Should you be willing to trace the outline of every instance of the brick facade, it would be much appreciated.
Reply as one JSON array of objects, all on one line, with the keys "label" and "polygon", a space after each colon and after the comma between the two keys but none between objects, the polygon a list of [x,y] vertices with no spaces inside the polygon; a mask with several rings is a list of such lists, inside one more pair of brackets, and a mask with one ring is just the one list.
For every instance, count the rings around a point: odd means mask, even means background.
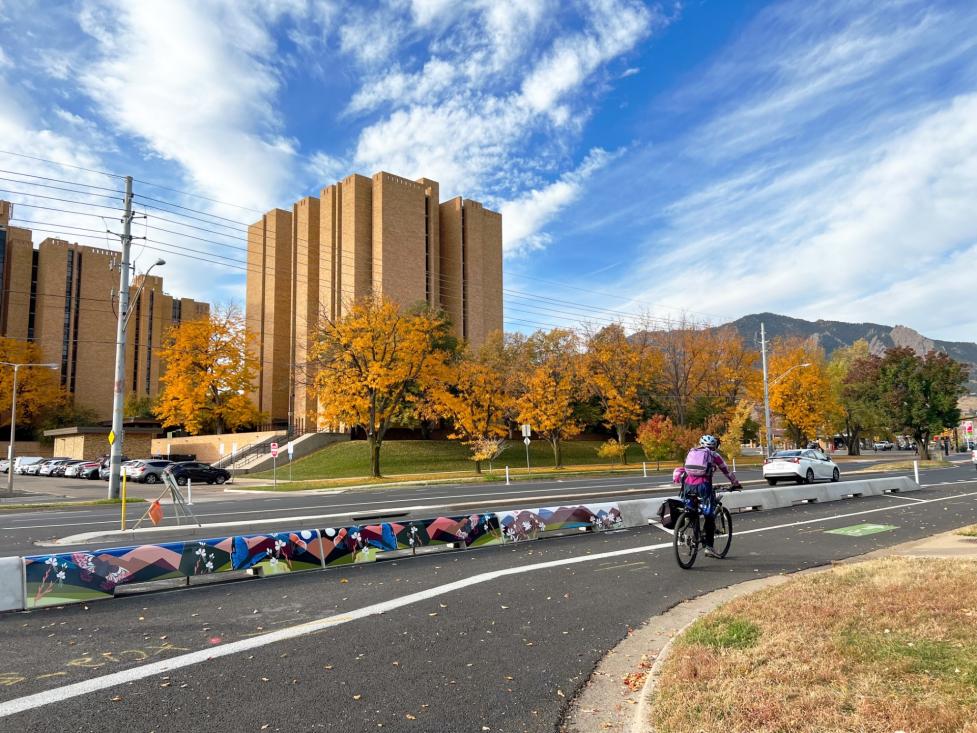
[{"label": "brick facade", "polygon": [[457,336],[477,346],[493,331],[502,329],[502,244],[501,215],[461,196],[441,204],[438,182],[425,178],[414,181],[381,171],[370,178],[354,174],[322,189],[319,198],[307,197],[294,204],[291,213],[276,208],[249,227],[246,320],[261,370],[253,395],[258,406],[278,424],[290,422],[299,429],[317,428],[316,410],[308,385],[315,375],[305,366],[319,316],[342,317],[355,300],[380,292],[405,307],[423,303],[445,310]]},{"label": "brick facade", "polygon": [[[6,239],[0,259],[2,291],[0,298],[0,336],[38,343],[42,353],[42,362],[57,363],[60,383],[72,395],[77,406],[91,409],[102,419],[111,417],[113,391],[117,310],[112,298],[119,285],[119,251],[77,244],[55,238],[46,238],[35,249],[30,230],[9,226],[14,211],[10,202],[0,201],[0,234]],[[143,278],[135,278],[130,288],[131,314],[127,334],[125,392],[153,398],[158,394],[160,377],[165,368],[157,356],[167,329],[181,321],[209,315],[209,305],[188,298],[176,299],[164,292],[162,278],[150,275],[140,297],[135,297]]]}]

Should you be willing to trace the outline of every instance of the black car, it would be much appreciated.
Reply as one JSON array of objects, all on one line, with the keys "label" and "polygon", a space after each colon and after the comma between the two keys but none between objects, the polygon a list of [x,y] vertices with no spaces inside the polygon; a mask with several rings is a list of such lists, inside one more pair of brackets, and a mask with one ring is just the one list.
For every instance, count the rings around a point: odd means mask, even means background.
[{"label": "black car", "polygon": [[187,461],[171,464],[165,468],[164,472],[172,476],[178,485],[186,485],[188,479],[194,483],[223,484],[231,478],[231,474],[226,470],[214,467],[208,464],[194,461]]}]

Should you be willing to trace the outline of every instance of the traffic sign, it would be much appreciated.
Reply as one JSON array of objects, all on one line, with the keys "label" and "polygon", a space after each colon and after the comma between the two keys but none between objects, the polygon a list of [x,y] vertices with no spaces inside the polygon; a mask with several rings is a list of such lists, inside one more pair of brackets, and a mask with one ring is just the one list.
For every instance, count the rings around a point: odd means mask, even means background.
[{"label": "traffic sign", "polygon": [[528,437],[525,437],[523,442],[527,447],[530,445],[531,441],[532,440]]},{"label": "traffic sign", "polygon": [[287,452],[290,460],[292,459],[294,451],[294,441],[289,441],[287,444]]},{"label": "traffic sign", "polygon": [[270,446],[270,452],[272,457],[277,457],[278,453],[279,447],[277,443],[271,443]]},{"label": "traffic sign", "polygon": [[108,442],[111,447],[114,444],[116,436],[114,432],[111,429],[108,435]]},{"label": "traffic sign", "polygon": [[965,431],[968,435],[973,433],[973,422],[968,420],[964,424]]},{"label": "traffic sign", "polygon": [[521,424],[521,433],[524,438],[528,438],[531,437],[531,425],[527,424]]}]

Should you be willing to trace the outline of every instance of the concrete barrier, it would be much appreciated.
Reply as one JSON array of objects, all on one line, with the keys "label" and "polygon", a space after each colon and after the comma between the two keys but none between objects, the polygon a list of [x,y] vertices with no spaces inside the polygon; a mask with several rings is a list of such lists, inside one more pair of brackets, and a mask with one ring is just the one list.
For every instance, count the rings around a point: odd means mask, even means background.
[{"label": "concrete barrier", "polygon": [[0,561],[0,611],[21,610],[25,608],[23,561],[21,557],[2,557]]},{"label": "concrete barrier", "polygon": [[[645,526],[656,519],[665,497],[647,499],[569,504],[559,506],[486,513],[440,515],[430,519],[407,519],[369,524],[345,524],[338,527],[240,535],[31,556],[0,558],[0,611],[29,609],[110,598],[121,585],[246,570],[259,574],[293,572],[377,560],[379,555],[398,556],[426,547],[461,548],[531,540],[554,534]],[[847,498],[910,491],[921,488],[907,476],[849,482],[747,490],[723,495],[724,506],[735,511],[787,508],[805,502],[839,501]]]}]

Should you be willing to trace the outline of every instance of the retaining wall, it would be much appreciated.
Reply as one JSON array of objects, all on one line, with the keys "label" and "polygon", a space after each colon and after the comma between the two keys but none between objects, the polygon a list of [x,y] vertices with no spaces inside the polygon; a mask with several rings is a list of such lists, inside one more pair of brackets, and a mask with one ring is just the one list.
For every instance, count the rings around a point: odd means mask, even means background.
[{"label": "retaining wall", "polygon": [[[383,556],[413,554],[423,548],[466,548],[532,540],[550,535],[645,526],[656,518],[664,497],[647,499],[601,502],[446,516],[424,519],[230,536],[95,550],[0,558],[0,611],[30,609],[110,598],[119,586],[176,578],[187,578],[246,570],[259,575],[295,572],[355,563],[372,562]],[[786,508],[802,502],[822,502],[919,489],[918,485],[906,477],[752,490],[725,494],[723,504],[732,510]]]}]

